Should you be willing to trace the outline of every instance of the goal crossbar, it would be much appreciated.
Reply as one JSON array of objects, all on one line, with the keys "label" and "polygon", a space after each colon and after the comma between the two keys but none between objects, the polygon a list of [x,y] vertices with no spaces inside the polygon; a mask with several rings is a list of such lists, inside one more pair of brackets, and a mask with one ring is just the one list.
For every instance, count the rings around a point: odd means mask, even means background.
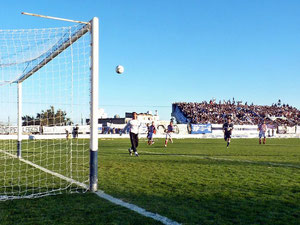
[{"label": "goal crossbar", "polygon": [[39,70],[57,56],[74,43],[90,30],[91,27],[90,24],[87,24],[84,26],[70,37],[68,38],[63,42],[57,46],[55,46],[47,52],[49,52],[51,53],[47,56],[39,63],[29,71],[25,74],[23,75],[13,82],[14,83],[21,83]]}]

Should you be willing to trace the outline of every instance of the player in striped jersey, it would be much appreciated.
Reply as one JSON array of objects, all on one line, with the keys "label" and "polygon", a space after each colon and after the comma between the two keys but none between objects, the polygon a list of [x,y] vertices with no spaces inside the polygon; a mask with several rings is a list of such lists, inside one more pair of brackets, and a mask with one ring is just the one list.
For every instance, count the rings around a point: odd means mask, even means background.
[{"label": "player in striped jersey", "polygon": [[267,130],[267,126],[265,121],[264,121],[258,125],[259,135],[259,144],[261,144],[261,139],[263,136],[263,144],[267,143],[266,142],[266,136],[265,134]]},{"label": "player in striped jersey", "polygon": [[156,133],[156,129],[154,123],[154,121],[152,121],[152,125],[149,126],[149,124],[147,124],[148,132],[147,139],[148,137],[148,145],[150,145],[154,144],[153,138],[153,134],[154,134]]},{"label": "player in striped jersey", "polygon": [[171,120],[170,123],[167,128],[166,131],[165,148],[166,147],[167,147],[168,140],[172,141],[170,142],[173,143],[172,137],[172,133],[174,133],[174,130],[173,123]]}]

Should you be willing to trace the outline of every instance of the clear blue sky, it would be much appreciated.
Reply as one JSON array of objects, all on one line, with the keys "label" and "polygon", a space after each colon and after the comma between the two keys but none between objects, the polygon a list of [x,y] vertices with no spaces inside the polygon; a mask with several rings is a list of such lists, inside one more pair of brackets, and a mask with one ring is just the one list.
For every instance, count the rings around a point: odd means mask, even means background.
[{"label": "clear blue sky", "polygon": [[[22,1],[11,0],[2,2],[0,11],[1,29],[38,28],[73,25],[66,22],[49,20],[21,15],[21,11],[85,21],[89,21],[94,15],[100,19],[100,96],[99,105],[110,115],[119,114],[123,116],[126,111],[132,111],[143,112],[157,109],[163,119],[170,119],[171,103],[179,101],[192,101],[199,102],[213,98],[220,100],[233,98],[257,104],[270,105],[280,99],[284,102],[294,106],[300,109],[300,1],[284,0],[215,0],[211,1],[197,0],[138,0],[108,0],[36,1],[30,0]],[[119,63],[125,67],[125,74],[116,76],[114,69]]]}]

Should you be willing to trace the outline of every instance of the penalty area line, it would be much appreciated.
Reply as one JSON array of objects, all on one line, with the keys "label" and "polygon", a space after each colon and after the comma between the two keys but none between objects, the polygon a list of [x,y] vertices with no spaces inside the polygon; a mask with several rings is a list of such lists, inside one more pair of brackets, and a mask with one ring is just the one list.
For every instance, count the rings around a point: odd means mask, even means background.
[{"label": "penalty area line", "polygon": [[169,219],[169,218],[162,216],[156,213],[154,213],[147,211],[144,209],[133,204],[127,203],[119,199],[113,197],[107,194],[106,194],[102,191],[95,192],[99,197],[107,200],[117,205],[122,206],[138,213],[146,217],[148,217],[160,222],[166,225],[179,225],[181,224],[177,222]]},{"label": "penalty area line", "polygon": [[287,164],[268,162],[262,162],[247,160],[239,160],[235,159],[221,158],[206,156],[189,155],[179,154],[170,154],[161,152],[154,152],[144,151],[140,151],[140,153],[146,153],[158,155],[162,155],[187,157],[204,159],[220,161],[226,161],[237,162],[253,164],[261,165],[265,165],[281,167],[286,167],[300,169],[300,166],[299,166],[292,164]]},{"label": "penalty area line", "polygon": [[[166,225],[179,225],[181,224],[168,218],[160,215],[156,213],[149,212],[142,208],[133,204],[128,203],[121,200],[105,193],[101,190],[94,192],[97,196],[117,205],[121,206],[136,212],[146,217],[148,217],[160,222]],[[17,156],[7,152],[3,150],[0,150],[0,152],[9,156],[13,158],[19,159],[20,161],[32,166],[42,171],[62,179],[72,184],[76,184],[76,185],[85,189],[89,189],[87,185],[83,183],[77,181],[71,178],[67,177],[55,172],[49,170],[36,164],[24,159],[20,158],[17,157]],[[0,195],[0,199],[1,201],[1,197],[5,197]]]}]

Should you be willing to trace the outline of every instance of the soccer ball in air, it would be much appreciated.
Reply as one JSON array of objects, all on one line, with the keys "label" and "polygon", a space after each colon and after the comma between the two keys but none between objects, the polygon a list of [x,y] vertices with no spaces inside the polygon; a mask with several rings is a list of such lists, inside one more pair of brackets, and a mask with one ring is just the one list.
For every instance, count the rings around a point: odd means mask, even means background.
[{"label": "soccer ball in air", "polygon": [[116,68],[116,73],[121,74],[124,72],[124,67],[120,65],[119,64]]}]

